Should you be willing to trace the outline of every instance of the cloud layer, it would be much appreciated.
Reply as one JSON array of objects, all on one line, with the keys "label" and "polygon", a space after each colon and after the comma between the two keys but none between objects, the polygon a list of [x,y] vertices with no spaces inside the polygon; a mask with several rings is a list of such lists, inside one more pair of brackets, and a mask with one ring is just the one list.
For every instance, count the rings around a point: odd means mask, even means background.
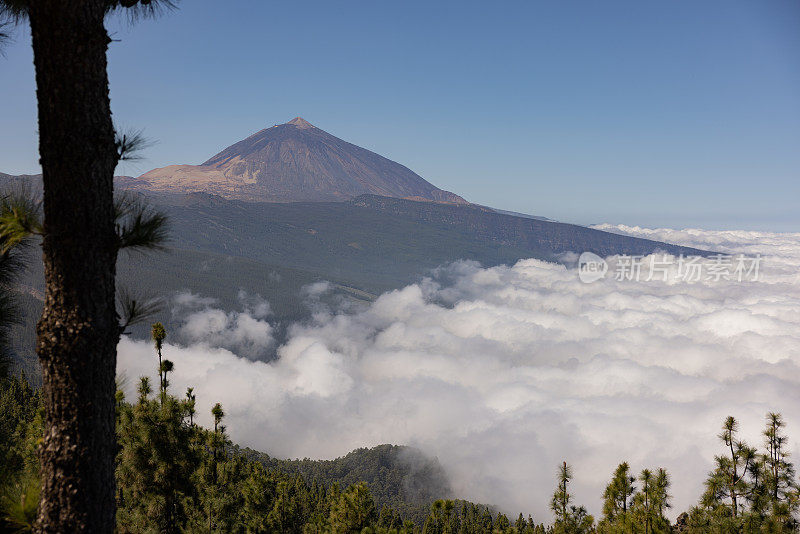
[{"label": "cloud layer", "polygon": [[[588,285],[580,282],[575,271],[533,259],[487,269],[470,262],[455,263],[419,283],[385,294],[363,310],[337,314],[320,307],[312,324],[294,325],[275,363],[253,361],[237,356],[240,336],[270,336],[264,314],[223,312],[204,302],[201,315],[185,322],[196,335],[188,346],[167,345],[163,353],[177,364],[172,388],[177,392],[190,385],[195,387],[203,413],[217,400],[224,404],[233,440],[280,457],[334,458],[358,447],[384,443],[411,444],[440,459],[460,497],[493,503],[510,512],[525,511],[549,522],[547,507],[557,465],[565,459],[575,466],[575,497],[599,514],[602,489],[616,464],[625,459],[636,469],[664,466],[672,474],[676,513],[695,503],[714,454],[722,452],[714,438],[724,417],[731,413],[741,420],[744,435],[758,445],[764,414],[770,410],[784,412],[795,452],[800,438],[800,234],[655,230],[603,226],[609,230],[701,248],[763,255],[762,282],[708,281],[693,283],[616,281],[613,276]],[[150,344],[122,339],[118,369],[129,377],[152,373],[154,357]]]},{"label": "cloud layer", "polygon": [[243,291],[239,291],[238,299],[243,311],[225,311],[215,307],[217,303],[215,299],[199,296],[189,292],[177,294],[173,301],[172,313],[178,320],[180,327],[172,336],[185,345],[204,345],[208,347],[225,348],[240,356],[255,360],[263,359],[274,343],[273,328],[267,320],[271,313],[270,304],[259,295],[249,296]]}]

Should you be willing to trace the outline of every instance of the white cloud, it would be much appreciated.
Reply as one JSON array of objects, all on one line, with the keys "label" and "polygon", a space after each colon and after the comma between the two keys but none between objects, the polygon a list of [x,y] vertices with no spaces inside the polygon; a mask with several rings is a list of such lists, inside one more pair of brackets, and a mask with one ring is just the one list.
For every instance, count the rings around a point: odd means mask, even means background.
[{"label": "white cloud", "polygon": [[244,308],[244,311],[256,319],[264,319],[272,314],[272,310],[268,301],[259,295],[251,295],[240,289],[237,296],[239,301]]},{"label": "white cloud", "polygon": [[302,291],[305,296],[312,298],[318,298],[324,294],[330,291],[332,286],[328,281],[319,281],[307,285],[302,288]]},{"label": "white cloud", "polygon": [[202,345],[217,348],[225,348],[250,359],[262,359],[274,343],[273,328],[266,319],[271,313],[269,303],[259,295],[249,295],[242,291],[238,292],[238,299],[244,311],[227,311],[212,307],[218,302],[214,299],[205,298],[189,293],[181,293],[176,295],[172,312],[180,321],[180,326],[175,336],[181,344]]},{"label": "white cloud", "polygon": [[[440,458],[461,497],[498,504],[507,511],[531,511],[542,520],[551,520],[547,507],[557,465],[564,459],[575,465],[575,497],[599,514],[602,489],[617,463],[627,459],[635,469],[664,466],[673,476],[676,514],[696,502],[714,454],[722,452],[715,437],[723,418],[731,413],[741,420],[744,436],[757,445],[765,412],[783,411],[793,445],[800,440],[800,234],[651,230],[615,227],[606,229],[707,249],[763,255],[763,282],[678,283],[617,281],[612,278],[583,285],[573,270],[532,259],[489,269],[465,261],[440,270],[432,279],[380,296],[370,307],[350,314],[317,313],[313,324],[292,326],[288,342],[278,349],[279,359],[271,363],[248,361],[223,348],[227,337],[249,332],[249,316],[264,335],[264,322],[244,312],[234,317],[209,305],[188,315],[184,328],[202,342],[187,348],[167,345],[164,355],[176,362],[175,389],[194,386],[204,413],[218,400],[225,405],[231,436],[240,443],[283,457],[336,457],[358,447],[387,443],[412,444]],[[120,345],[120,367],[129,377],[152,372],[154,358],[150,344],[124,339]],[[325,292],[321,285],[308,295]]]}]

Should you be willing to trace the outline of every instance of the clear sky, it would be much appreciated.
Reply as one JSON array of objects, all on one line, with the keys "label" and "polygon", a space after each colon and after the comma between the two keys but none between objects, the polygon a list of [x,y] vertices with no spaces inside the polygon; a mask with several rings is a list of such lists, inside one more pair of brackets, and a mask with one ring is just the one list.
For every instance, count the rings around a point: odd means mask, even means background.
[{"label": "clear sky", "polygon": [[[435,184],[479,203],[585,224],[603,222],[653,226],[757,229],[800,231],[800,3],[796,0],[617,0],[494,2],[294,2],[184,0],[177,12],[132,26],[115,19],[110,57],[112,104],[117,125],[143,130],[158,143],[145,152],[146,160],[120,168],[120,173],[134,175],[172,163],[200,163],[228,145],[264,127],[300,116],[333,134],[404,164]],[[0,62],[0,173],[37,173],[34,78],[28,33],[21,29]]]}]

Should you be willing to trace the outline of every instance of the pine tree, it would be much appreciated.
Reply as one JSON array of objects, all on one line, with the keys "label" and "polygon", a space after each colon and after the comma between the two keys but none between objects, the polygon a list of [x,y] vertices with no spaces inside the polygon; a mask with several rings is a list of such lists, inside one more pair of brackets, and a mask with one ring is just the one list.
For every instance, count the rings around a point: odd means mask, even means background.
[{"label": "pine tree", "polygon": [[571,501],[571,497],[568,491],[568,484],[572,477],[572,472],[566,461],[562,463],[558,472],[558,485],[551,501],[551,508],[554,513],[556,518],[556,522],[566,523],[569,516],[569,508]]},{"label": "pine tree", "polygon": [[646,534],[665,534],[671,532],[671,525],[663,513],[671,506],[669,501],[670,497],[668,491],[670,484],[668,475],[664,469],[660,469],[654,474],[648,469],[644,469],[639,476],[641,487],[640,491],[634,495],[631,511],[631,520],[634,532],[642,532]]},{"label": "pine tree", "polygon": [[569,483],[572,478],[572,473],[571,468],[564,461],[558,472],[558,481],[557,488],[551,500],[551,510],[554,512],[556,519],[553,526],[553,534],[582,534],[591,532],[594,527],[594,519],[586,510],[583,506],[576,506],[572,504],[572,498],[569,492]]},{"label": "pine tree", "polygon": [[636,479],[630,475],[630,469],[627,462],[623,462],[615,469],[612,479],[606,488],[604,494],[603,519],[598,526],[599,532],[627,534],[631,531],[631,521],[629,517],[629,508],[636,490],[634,483]]},{"label": "pine tree", "polygon": [[718,435],[730,452],[730,457],[718,457],[718,473],[722,475],[727,496],[730,500],[730,507],[733,517],[737,517],[740,513],[741,499],[749,491],[746,478],[750,464],[755,460],[755,450],[749,447],[743,442],[737,439],[738,429],[738,423],[733,416],[729,416],[724,423],[722,432]]},{"label": "pine tree", "polygon": [[785,426],[784,418],[778,413],[768,413],[766,427],[763,433],[766,451],[763,457],[765,468],[765,486],[768,488],[772,514],[776,516],[787,516],[797,511],[797,497],[798,487],[793,463],[789,461],[788,442],[788,437],[782,433]]},{"label": "pine tree", "polygon": [[165,359],[161,364],[160,368],[161,382],[162,386],[161,395],[162,397],[166,396],[168,387],[169,387],[168,374],[174,370],[174,365],[172,361]]},{"label": "pine tree", "polygon": [[783,434],[784,422],[779,414],[769,413],[764,434],[765,452],[760,454],[737,438],[738,424],[732,416],[726,419],[720,438],[727,450],[727,454],[715,458],[716,467],[708,476],[700,503],[690,511],[687,518],[685,531],[693,533],[706,532],[719,533],[738,532],[747,534],[764,532],[775,533],[797,531],[799,526],[796,515],[800,498],[793,467],[784,450],[787,438]]},{"label": "pine tree", "polygon": [[303,523],[302,510],[300,503],[298,488],[294,482],[284,480],[277,484],[276,496],[273,507],[267,517],[267,521],[269,526],[268,532],[280,532],[290,534],[302,532]]},{"label": "pine tree", "polygon": [[212,479],[213,483],[216,483],[217,475],[217,468],[218,458],[220,454],[220,450],[224,445],[224,428],[222,428],[221,423],[224,416],[224,412],[220,403],[216,403],[212,409],[211,412],[214,419],[214,429],[211,438],[210,446],[212,453]]},{"label": "pine tree", "polygon": [[761,463],[763,467],[762,477],[767,510],[769,517],[769,527],[774,530],[789,529],[797,529],[799,525],[795,516],[800,505],[799,489],[793,463],[789,461],[788,437],[782,433],[785,426],[782,414],[771,412],[766,415],[766,426],[763,432],[765,451],[761,456]]},{"label": "pine tree", "polygon": [[243,500],[242,511],[242,523],[248,533],[268,533],[270,524],[268,518],[276,498],[277,490],[277,480],[263,466],[260,462],[249,462],[246,479],[242,486],[242,496]]},{"label": "pine tree", "polygon": [[228,456],[227,451],[231,445],[222,422],[225,415],[221,405],[217,402],[211,411],[214,421],[214,428],[212,432],[207,433],[206,450],[210,452],[205,456],[199,473],[200,487],[200,506],[204,512],[202,522],[195,527],[208,532],[230,532],[237,520],[237,511],[244,506],[244,498],[242,494],[245,466],[241,458]]},{"label": "pine tree", "polygon": [[186,394],[185,406],[186,412],[189,418],[189,425],[194,427],[194,417],[196,413],[196,396],[192,387],[188,387]]},{"label": "pine tree", "polygon": [[382,506],[378,517],[377,526],[378,530],[397,531],[403,527],[402,519],[399,514],[395,512],[390,508],[387,505]]},{"label": "pine tree", "polygon": [[[105,27],[106,16],[113,11],[133,9],[142,14],[153,13],[164,0],[83,0],[78,3],[65,0],[0,0],[0,25],[21,20],[29,21],[34,60],[38,114],[39,153],[43,179],[44,221],[34,229],[41,234],[46,289],[43,314],[37,326],[37,352],[41,366],[46,429],[40,451],[42,482],[38,529],[42,531],[111,533],[115,526],[115,393],[116,349],[121,332],[116,303],[116,266],[118,251],[127,246],[153,246],[159,233],[136,231],[141,240],[129,240],[124,227],[116,226],[113,177],[115,168],[131,144],[119,143],[112,123],[106,53],[111,40]],[[141,218],[136,226],[140,230],[146,229]]]},{"label": "pine tree", "polygon": [[200,464],[200,453],[193,445],[194,429],[185,423],[186,413],[184,404],[171,396],[161,395],[159,400],[151,399],[149,380],[144,376],[140,382],[138,399],[135,405],[123,405],[118,430],[120,447],[117,476],[121,489],[118,514],[118,531],[123,532],[139,532],[153,529],[163,533],[177,533],[183,530],[192,512],[193,502],[197,499],[194,475]]},{"label": "pine tree", "polygon": [[511,526],[509,519],[504,514],[498,513],[495,519],[495,529],[505,533]]},{"label": "pine tree", "polygon": [[662,468],[659,468],[656,478],[655,485],[656,494],[655,505],[659,515],[665,515],[666,511],[672,507],[671,502],[672,497],[669,492],[671,486],[671,482],[668,474],[666,470]]},{"label": "pine tree", "polygon": [[753,523],[754,518],[746,508],[748,496],[751,498],[757,494],[758,488],[749,478],[752,473],[759,473],[761,469],[754,465],[759,461],[755,450],[738,439],[738,422],[730,416],[725,420],[719,438],[725,447],[727,454],[715,456],[715,468],[708,476],[700,505],[691,515],[693,528],[710,528],[717,532],[741,531],[746,523]]},{"label": "pine tree", "polygon": [[654,521],[653,494],[654,477],[649,469],[644,469],[639,478],[642,485],[641,490],[635,497],[634,512],[639,512],[636,516],[637,524],[643,526],[645,534],[652,534]]},{"label": "pine tree", "polygon": [[159,383],[159,392],[164,393],[166,389],[163,376],[163,361],[162,354],[163,342],[166,337],[166,332],[164,327],[160,321],[152,324],[151,333],[151,337],[154,342],[155,349],[158,357]]},{"label": "pine tree", "polygon": [[377,516],[374,504],[367,485],[362,482],[351,486],[339,496],[338,502],[332,507],[330,519],[331,532],[338,534],[360,533],[364,529],[373,524]]}]

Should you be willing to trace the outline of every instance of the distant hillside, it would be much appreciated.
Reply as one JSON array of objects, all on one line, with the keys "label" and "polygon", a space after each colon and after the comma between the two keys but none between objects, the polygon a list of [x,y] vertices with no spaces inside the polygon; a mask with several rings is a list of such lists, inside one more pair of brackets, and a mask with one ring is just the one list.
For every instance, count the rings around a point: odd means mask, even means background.
[{"label": "distant hillside", "polygon": [[470,205],[460,206],[367,196],[345,203],[250,203],[203,195],[177,197],[153,197],[170,215],[173,222],[174,246],[248,258],[258,261],[312,271],[372,293],[380,292],[414,282],[434,268],[461,259],[475,260],[486,266],[515,262],[523,258],[536,258],[560,262],[561,253],[591,251],[601,255],[618,254],[647,254],[657,250],[680,254],[703,254],[697,250],[585,228],[580,226],[505,215]]},{"label": "distant hillside", "polygon": [[212,193],[230,199],[277,202],[298,201],[345,201],[362,194],[373,194],[438,202],[465,203],[463,198],[437,188],[406,167],[365,149],[344,141],[297,117],[290,122],[264,129],[226,148],[200,165],[174,165],[153,170],[140,176],[137,184],[131,181],[127,185],[134,189],[177,193],[200,192]]},{"label": "distant hillside", "polygon": [[595,230],[583,226],[558,222],[530,216],[518,216],[471,204],[465,205],[449,205],[420,202],[369,195],[364,195],[352,200],[351,205],[379,211],[426,224],[442,224],[468,233],[478,240],[483,239],[509,247],[522,248],[532,251],[531,257],[556,261],[558,255],[567,252],[579,253],[589,251],[605,257],[613,254],[644,255],[659,251],[675,254],[694,255],[707,255],[704,251],[655,241]]},{"label": "distant hillside", "polygon": [[343,489],[360,481],[367,482],[378,510],[387,505],[405,517],[423,525],[433,501],[453,497],[447,476],[437,459],[424,456],[420,450],[405,446],[381,445],[373,448],[360,448],[334,460],[280,460],[250,449],[236,449],[236,452],[252,460],[261,461],[266,467],[291,474],[300,474],[307,480],[329,485],[337,482]]}]

